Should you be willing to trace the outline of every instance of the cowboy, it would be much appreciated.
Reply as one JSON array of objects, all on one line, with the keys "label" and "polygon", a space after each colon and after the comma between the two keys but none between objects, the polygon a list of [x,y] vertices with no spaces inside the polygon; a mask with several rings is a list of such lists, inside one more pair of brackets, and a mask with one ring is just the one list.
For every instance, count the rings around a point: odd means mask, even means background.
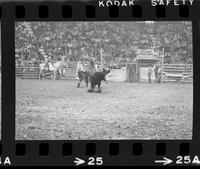
[{"label": "cowboy", "polygon": [[84,57],[79,61],[78,66],[78,74],[79,80],[78,87],[80,86],[80,82],[84,79],[82,78],[85,78],[86,84],[87,87],[91,85],[88,85],[89,82],[90,84],[90,77],[96,72],[95,69],[94,61],[91,59]]},{"label": "cowboy", "polygon": [[78,63],[78,72],[85,72],[86,70],[84,66],[84,63],[82,58]]},{"label": "cowboy", "polygon": [[49,60],[46,56],[45,61],[44,63],[46,64],[44,66],[46,71],[49,71]]},{"label": "cowboy", "polygon": [[157,62],[154,69],[155,76],[155,80],[157,80],[158,76],[157,77],[157,73],[159,66],[159,64]]},{"label": "cowboy", "polygon": [[161,78],[162,70],[161,66],[159,66],[157,71],[158,83],[161,83]]},{"label": "cowboy", "polygon": [[[85,70],[83,58],[81,58],[79,62],[78,60],[77,69],[77,77],[79,81],[77,87],[80,87],[80,84],[83,79],[85,79],[86,73],[86,68]],[[87,83],[86,84],[87,86]]]},{"label": "cowboy", "polygon": [[95,71],[98,72],[102,72],[103,70],[101,63],[99,61],[95,61]]}]

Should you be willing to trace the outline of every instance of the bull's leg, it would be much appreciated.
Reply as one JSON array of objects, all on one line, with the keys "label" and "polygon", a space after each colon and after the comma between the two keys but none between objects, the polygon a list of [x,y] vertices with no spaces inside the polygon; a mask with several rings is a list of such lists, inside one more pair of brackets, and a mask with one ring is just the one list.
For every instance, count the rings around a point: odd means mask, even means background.
[{"label": "bull's leg", "polygon": [[85,79],[86,88],[88,88],[88,83],[89,79],[88,81],[89,75],[87,75],[86,74]]},{"label": "bull's leg", "polygon": [[96,85],[91,84],[91,90],[93,91],[95,86]]},{"label": "bull's leg", "polygon": [[82,81],[82,78],[79,78],[79,83],[78,81],[77,87],[79,88]]},{"label": "bull's leg", "polygon": [[95,87],[92,83],[90,87],[92,87],[87,90],[89,92],[93,92],[94,91],[94,87]]},{"label": "bull's leg", "polygon": [[91,82],[91,76],[89,76],[89,80],[87,80],[91,83],[88,83],[88,86],[87,91],[89,92],[93,92],[95,86],[94,83]]},{"label": "bull's leg", "polygon": [[78,81],[79,79],[77,86],[79,88],[82,80],[83,80],[82,74],[79,72],[78,73]]},{"label": "bull's leg", "polygon": [[98,84],[98,89],[97,93],[101,93],[102,92],[100,87],[101,85],[101,83]]},{"label": "bull's leg", "polygon": [[89,73],[87,79],[88,79],[87,86],[88,90],[90,90],[92,85],[91,84],[91,75]]}]

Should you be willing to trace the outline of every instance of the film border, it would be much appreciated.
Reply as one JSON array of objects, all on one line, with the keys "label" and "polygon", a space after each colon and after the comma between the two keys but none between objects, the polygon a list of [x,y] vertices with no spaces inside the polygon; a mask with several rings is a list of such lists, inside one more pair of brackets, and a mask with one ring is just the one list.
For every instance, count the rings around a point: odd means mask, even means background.
[{"label": "film border", "polygon": [[[166,146],[166,152],[160,153],[167,157],[175,159],[177,155],[189,155],[193,156],[200,153],[200,147],[198,147],[200,139],[200,126],[199,122],[200,118],[199,112],[200,106],[198,103],[199,97],[199,87],[200,77],[198,73],[200,70],[198,63],[200,63],[200,51],[199,44],[200,32],[199,27],[200,15],[196,15],[199,11],[200,6],[196,5],[185,7],[178,7],[178,8],[171,6],[165,7],[165,17],[157,17],[156,14],[162,7],[150,7],[145,1],[141,1],[140,4],[142,16],[136,17],[134,12],[131,7],[123,8],[109,7],[111,8],[99,8],[95,2],[88,1],[88,3],[67,1],[66,3],[60,2],[4,2],[0,3],[2,16],[1,18],[2,30],[2,113],[2,138],[1,142],[2,148],[2,158],[9,156],[13,165],[74,165],[73,161],[74,157],[79,157],[85,159],[91,156],[102,156],[104,159],[104,165],[116,165],[158,165],[153,162],[161,156],[156,154],[158,143],[164,143],[164,147]],[[100,141],[95,140],[67,141],[62,140],[60,141],[15,141],[15,69],[14,60],[15,42],[14,21],[90,21],[95,21],[113,20],[116,21],[122,20],[135,21],[149,20],[164,21],[177,21],[181,20],[192,21],[193,33],[193,48],[194,70],[194,83],[193,130],[193,140],[108,140]],[[72,151],[69,156],[62,156],[62,147],[64,143],[68,143],[72,145]],[[48,6],[48,17],[39,17],[38,6]],[[61,10],[63,5],[65,5],[72,9],[71,17],[63,17]],[[95,17],[86,17],[85,7],[89,5],[89,9],[95,7]],[[20,10],[25,6],[25,17],[21,17],[16,16],[15,9]],[[132,155],[133,147],[137,142],[137,146],[142,147],[139,151],[139,155]],[[189,17],[180,17],[179,15],[181,10],[186,10],[189,9]],[[109,155],[109,145],[111,150],[118,147],[119,151]],[[39,154],[39,144],[43,144],[44,149],[40,151],[43,155]],[[19,150],[25,149],[25,155],[21,154],[17,154]],[[95,151],[94,149],[94,145],[88,143],[95,143]],[[163,144],[159,144],[161,148]]]}]

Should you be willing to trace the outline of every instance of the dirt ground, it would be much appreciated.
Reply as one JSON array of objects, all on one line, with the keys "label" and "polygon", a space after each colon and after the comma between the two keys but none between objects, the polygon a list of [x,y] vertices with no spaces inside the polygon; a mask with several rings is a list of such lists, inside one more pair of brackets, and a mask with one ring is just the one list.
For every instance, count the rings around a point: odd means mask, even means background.
[{"label": "dirt ground", "polygon": [[102,93],[87,93],[84,83],[80,89],[76,87],[78,81],[68,80],[26,80],[16,79],[16,140],[61,140],[92,139],[96,140],[107,139],[192,139],[193,93],[193,84],[168,83],[159,84],[114,82],[102,83]]}]

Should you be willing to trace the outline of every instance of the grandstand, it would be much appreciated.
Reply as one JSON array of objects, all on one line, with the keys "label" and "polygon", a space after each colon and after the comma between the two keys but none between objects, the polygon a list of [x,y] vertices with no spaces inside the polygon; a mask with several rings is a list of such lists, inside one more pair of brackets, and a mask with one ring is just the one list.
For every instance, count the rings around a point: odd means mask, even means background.
[{"label": "grandstand", "polygon": [[[138,53],[145,53],[145,51],[157,51],[157,55],[164,54],[163,64],[193,64],[192,57],[193,56],[192,49],[192,29],[191,22],[173,21],[168,22],[164,21],[152,22],[150,24],[146,22],[129,22],[125,21],[121,22],[117,22],[111,21],[113,22],[17,22],[15,29],[15,37],[16,45],[15,54],[16,62],[20,65],[24,65],[24,62],[28,62],[34,60],[38,60],[42,63],[46,57],[53,61],[59,61],[63,56],[70,61],[78,61],[83,55],[92,58],[97,61],[102,61],[100,49],[102,49],[104,63],[114,68],[120,68],[133,61],[138,55]],[[151,54],[150,57],[154,57],[154,54]]]},{"label": "grandstand", "polygon": [[129,58],[133,50],[133,47],[141,49],[161,48],[170,49],[171,64],[182,62],[187,63],[192,61],[192,41],[191,22],[155,22],[149,25],[144,22],[71,22],[21,22],[16,24],[16,54],[23,60],[29,60],[34,57],[37,60],[44,60],[44,57],[39,50],[39,49],[43,48],[45,55],[49,56],[53,60],[57,60],[64,55],[72,61],[75,60],[77,61],[83,54],[87,53],[89,57],[93,57],[97,60],[100,60],[99,50],[102,48],[108,57],[106,58],[108,63],[111,59],[116,61],[120,58]]}]

